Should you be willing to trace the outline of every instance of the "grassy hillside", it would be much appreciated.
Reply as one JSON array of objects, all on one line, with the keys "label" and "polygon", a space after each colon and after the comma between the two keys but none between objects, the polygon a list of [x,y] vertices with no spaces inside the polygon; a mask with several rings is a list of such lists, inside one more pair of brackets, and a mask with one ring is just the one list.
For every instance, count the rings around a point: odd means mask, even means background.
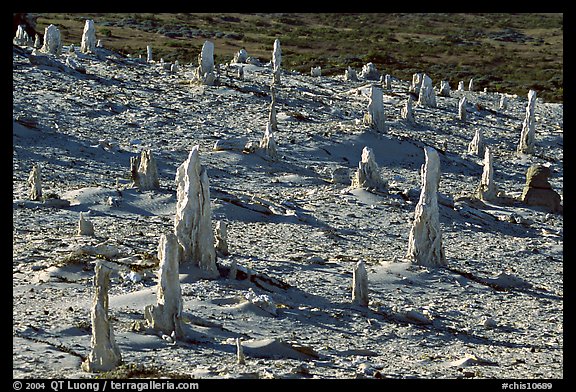
[{"label": "grassy hillside", "polygon": [[274,39],[279,38],[281,42],[283,68],[309,72],[311,66],[321,66],[323,75],[342,74],[349,65],[358,70],[367,62],[375,63],[379,71],[407,80],[416,72],[427,72],[436,85],[441,80],[449,80],[453,89],[461,79],[467,84],[470,77],[474,77],[476,88],[517,94],[525,96],[530,88],[535,89],[540,97],[549,102],[561,102],[563,98],[563,14],[475,14],[325,13],[310,13],[242,14],[238,13],[116,14],[95,13],[91,14],[60,14],[39,14],[37,29],[41,32],[50,23],[57,25],[62,33],[64,44],[79,43],[85,19],[89,18],[95,21],[98,38],[103,40],[105,46],[126,54],[145,56],[146,45],[152,45],[155,58],[163,57],[166,61],[195,62],[203,42],[208,39],[215,43],[216,62],[227,62],[243,46],[250,55],[269,62]]}]

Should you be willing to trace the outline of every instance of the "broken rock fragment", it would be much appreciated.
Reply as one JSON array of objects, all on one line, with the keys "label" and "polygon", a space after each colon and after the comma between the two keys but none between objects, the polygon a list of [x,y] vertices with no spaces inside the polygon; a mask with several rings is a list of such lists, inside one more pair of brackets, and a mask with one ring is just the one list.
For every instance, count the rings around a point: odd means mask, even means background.
[{"label": "broken rock fragment", "polygon": [[529,205],[546,207],[549,211],[554,213],[563,211],[563,207],[561,204],[561,197],[557,192],[553,190],[551,185],[548,180],[551,175],[551,171],[549,167],[540,165],[533,165],[526,171],[526,181],[521,198],[524,203]]}]

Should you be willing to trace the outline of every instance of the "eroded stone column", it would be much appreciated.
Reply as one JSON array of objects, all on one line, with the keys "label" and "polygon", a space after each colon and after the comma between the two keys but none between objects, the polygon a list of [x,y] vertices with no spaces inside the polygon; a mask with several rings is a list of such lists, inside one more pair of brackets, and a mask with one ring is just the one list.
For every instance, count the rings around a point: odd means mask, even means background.
[{"label": "eroded stone column", "polygon": [[430,147],[425,147],[425,161],[421,173],[421,177],[422,187],[418,204],[416,205],[414,219],[409,236],[408,250],[406,256],[408,260],[415,264],[426,266],[441,266],[446,264],[442,240],[441,229],[439,220],[438,197],[437,195],[440,176],[440,162],[437,151]]}]

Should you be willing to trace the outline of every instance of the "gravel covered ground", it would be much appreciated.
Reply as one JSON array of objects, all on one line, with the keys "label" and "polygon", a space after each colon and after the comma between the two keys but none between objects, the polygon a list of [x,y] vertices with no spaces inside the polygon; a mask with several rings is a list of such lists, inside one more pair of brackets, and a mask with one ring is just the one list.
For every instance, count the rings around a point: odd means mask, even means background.
[{"label": "gravel covered ground", "polygon": [[[244,80],[236,77],[236,64],[221,67],[219,86],[201,86],[190,83],[195,65],[183,64],[177,73],[166,72],[159,63],[149,64],[99,49],[97,55],[76,55],[86,74],[55,66],[31,65],[29,50],[13,49],[13,378],[95,378],[79,366],[90,350],[94,263],[103,260],[115,270],[110,291],[110,316],[125,365],[104,377],[125,377],[130,366],[140,369],[130,377],[275,378],[563,378],[563,215],[519,203],[482,203],[465,196],[474,192],[480,181],[483,160],[466,152],[476,129],[481,128],[494,157],[495,182],[509,197],[520,197],[529,165],[550,165],[552,189],[563,195],[563,104],[536,103],[536,152],[532,155],[515,155],[528,98],[511,96],[508,109],[499,110],[500,93],[452,90],[451,97],[437,97],[437,109],[415,106],[416,125],[401,120],[400,111],[408,95],[409,81],[393,79],[391,90],[384,90],[384,106],[390,131],[380,135],[362,124],[370,81],[349,82],[342,77],[314,77],[284,71],[277,95],[279,160],[273,162],[260,154],[212,150],[217,140],[260,141],[267,123],[272,74],[270,65],[244,65]],[[198,279],[183,266],[180,272],[188,339],[171,342],[145,328],[143,308],[156,301],[157,248],[160,234],[172,232],[176,201],[175,172],[194,145],[199,145],[201,161],[209,173],[213,221],[227,221],[230,256],[217,258],[222,277],[212,280]],[[420,191],[420,167],[424,162],[423,146],[436,147],[441,159],[440,220],[447,267],[425,268],[404,261],[409,233]],[[389,194],[349,188],[349,181],[332,181],[334,171],[355,173],[364,146],[372,147],[383,178],[389,182]],[[130,182],[130,159],[149,147],[157,160],[161,190],[140,192]],[[367,264],[370,302],[367,308],[351,304],[352,268],[359,259]],[[28,176],[34,164],[40,164],[43,193],[54,203],[28,200]],[[76,235],[80,211],[95,224],[95,237]],[[268,296],[270,309],[245,300],[249,291]],[[226,274],[232,261],[252,279],[229,279]],[[468,122],[458,121],[458,100],[465,95],[468,101]],[[236,337],[245,341],[246,364],[236,364]],[[57,198],[69,201],[69,205],[53,206]],[[66,50],[56,62],[63,65],[68,54]]]}]

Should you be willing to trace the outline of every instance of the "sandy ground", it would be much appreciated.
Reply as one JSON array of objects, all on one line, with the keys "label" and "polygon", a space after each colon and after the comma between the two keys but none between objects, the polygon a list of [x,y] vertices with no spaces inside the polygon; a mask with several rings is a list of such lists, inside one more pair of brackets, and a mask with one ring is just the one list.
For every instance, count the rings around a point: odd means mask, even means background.
[{"label": "sandy ground", "polygon": [[[86,74],[30,64],[28,51],[13,51],[13,374],[15,378],[92,378],[97,375],[81,371],[80,364],[90,351],[94,265],[98,260],[114,268],[110,293],[110,316],[125,365],[120,370],[137,367],[130,377],[275,378],[527,378],[563,378],[563,216],[517,202],[512,204],[478,203],[460,196],[474,192],[482,172],[481,159],[466,152],[476,129],[481,128],[494,156],[495,183],[511,197],[520,197],[529,165],[542,163],[552,167],[551,185],[563,194],[563,104],[536,103],[536,154],[518,157],[515,152],[528,98],[511,96],[508,110],[498,110],[500,93],[453,91],[451,97],[437,97],[437,109],[415,106],[416,125],[403,122],[399,113],[408,95],[409,82],[393,79],[392,89],[383,91],[389,132],[380,135],[361,124],[368,102],[368,81],[350,82],[341,77],[313,77],[284,70],[278,92],[278,161],[239,151],[212,151],[217,140],[259,141],[267,124],[271,65],[245,65],[244,81],[237,78],[234,68],[221,73],[219,86],[190,85],[195,65],[182,65],[176,73],[101,49],[99,56],[81,55],[75,60],[86,68]],[[160,234],[172,232],[176,201],[175,172],[196,143],[209,176],[213,220],[227,221],[230,256],[217,258],[222,277],[213,280],[199,279],[184,264],[180,270],[187,338],[172,343],[143,326],[145,305],[156,303],[157,248]],[[447,267],[426,269],[403,260],[420,188],[419,167],[424,163],[423,146],[436,147],[441,159],[440,217]],[[372,147],[383,178],[389,182],[388,195],[349,187],[349,181],[331,181],[334,170],[355,172],[364,146]],[[129,161],[148,147],[158,162],[161,190],[141,191],[131,186]],[[370,302],[366,308],[351,304],[352,267],[359,259],[367,264]],[[40,164],[43,193],[70,202],[62,206],[29,200],[27,179],[33,164]],[[80,211],[95,224],[95,237],[76,235]],[[458,101],[464,94],[469,102],[467,123],[458,120]],[[242,338],[247,363],[236,364],[236,340]],[[245,300],[249,291],[269,297],[267,306]],[[226,272],[234,261],[245,279],[229,279]]]}]

